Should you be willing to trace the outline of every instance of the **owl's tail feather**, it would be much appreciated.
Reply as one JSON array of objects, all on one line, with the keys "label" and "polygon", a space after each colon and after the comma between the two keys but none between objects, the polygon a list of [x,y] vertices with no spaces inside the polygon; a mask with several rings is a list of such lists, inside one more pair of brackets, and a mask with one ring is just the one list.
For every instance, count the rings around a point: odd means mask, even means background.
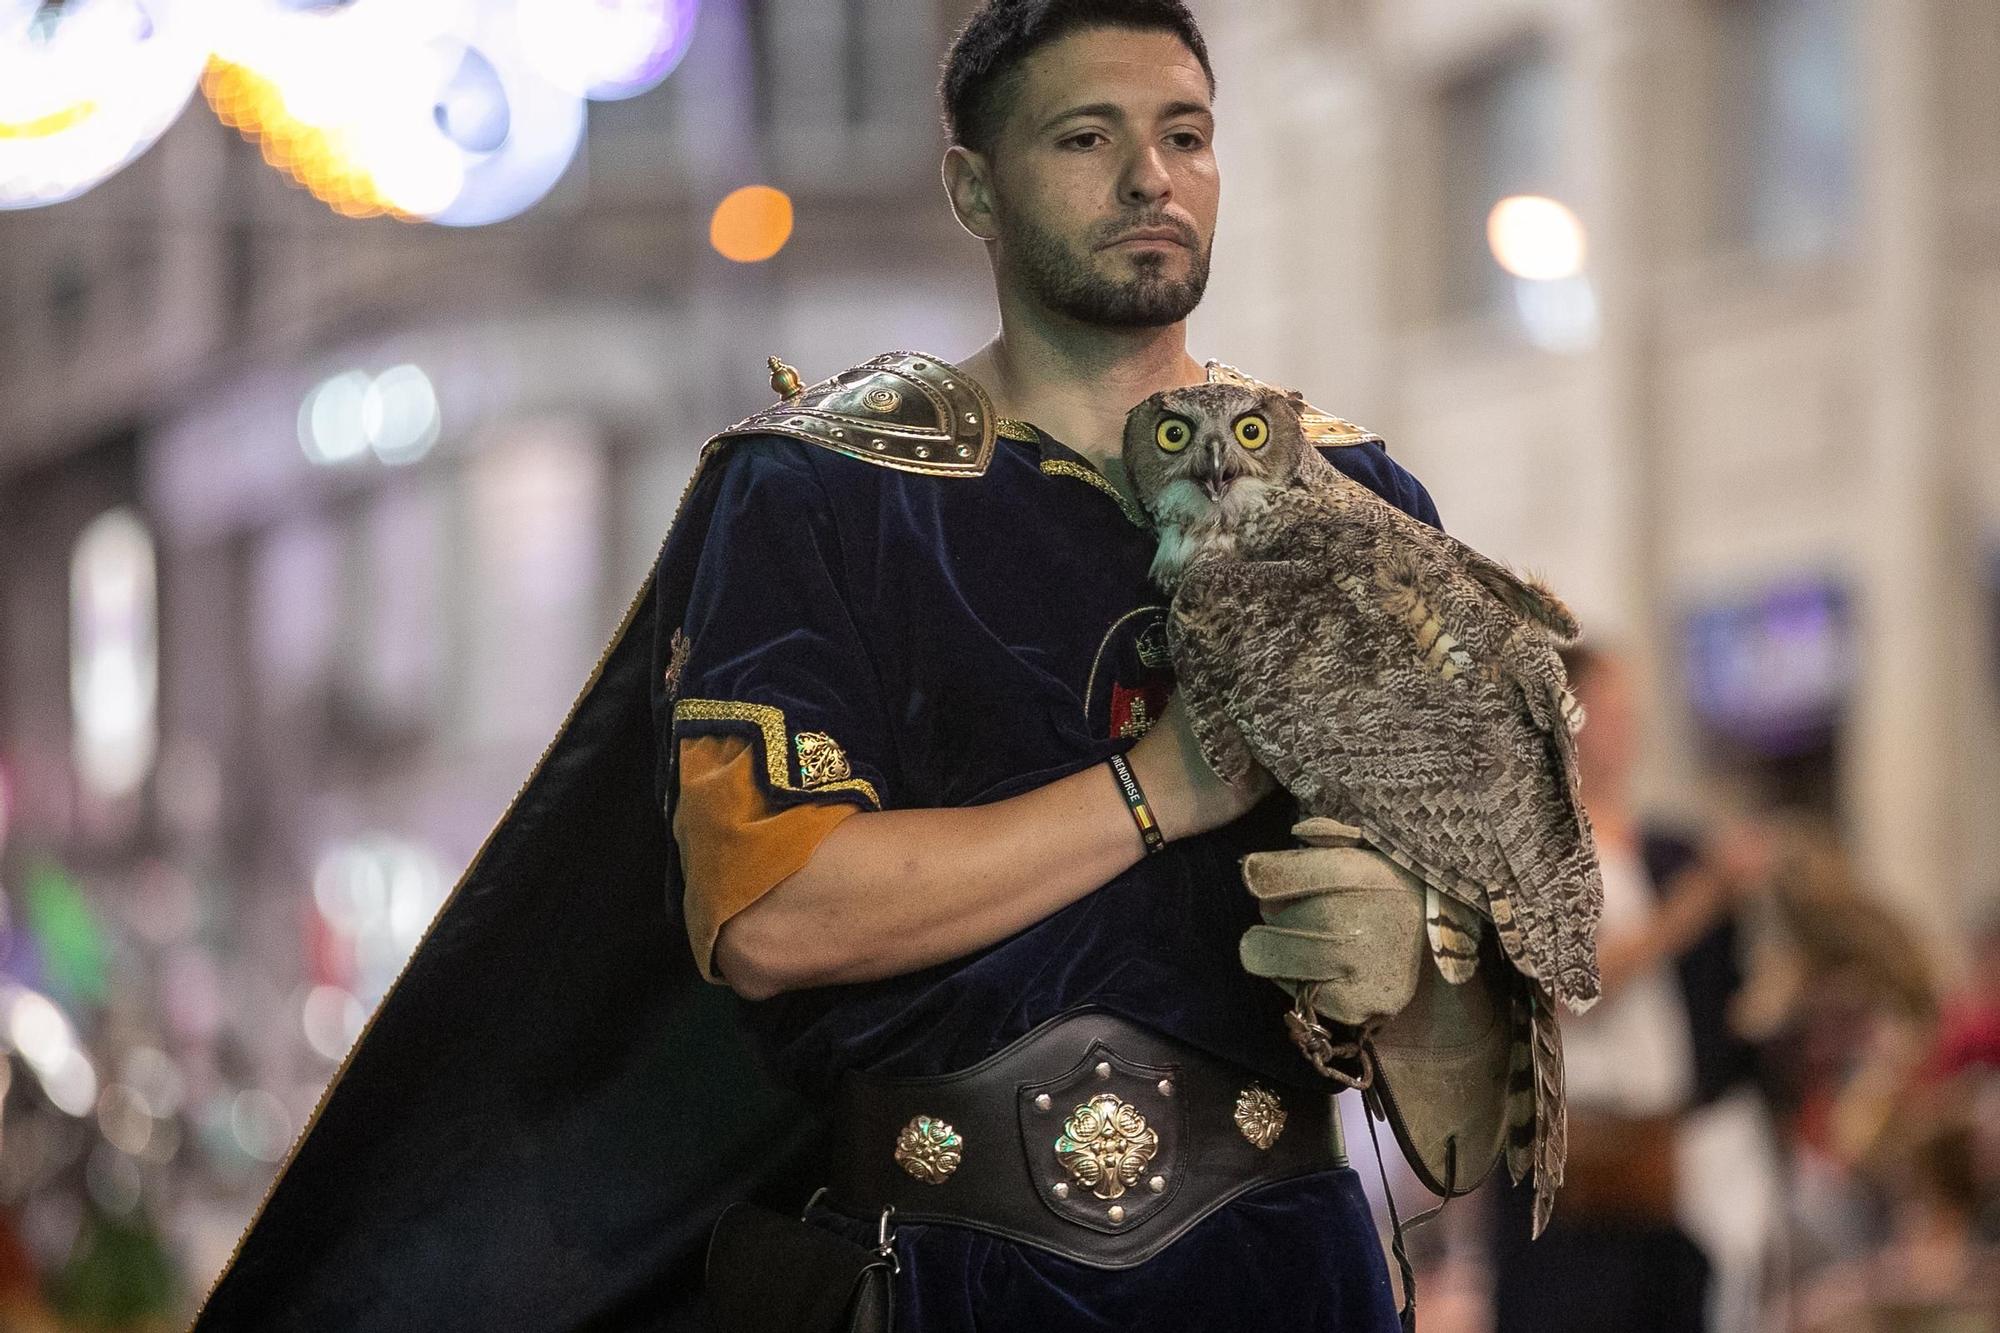
[{"label": "owl's tail feather", "polygon": [[1516,974],[1513,992],[1510,1028],[1512,1035],[1506,1101],[1508,1129],[1506,1163],[1510,1179],[1518,1185],[1532,1174],[1536,1124],[1536,1111],[1531,981]]},{"label": "owl's tail feather", "polygon": [[1535,1200],[1532,1236],[1539,1237],[1551,1217],[1556,1193],[1563,1183],[1567,1133],[1561,1041],[1554,1007],[1540,986],[1529,987],[1532,1020],[1535,1121],[1533,1157]]},{"label": "owl's tail feather", "polygon": [[1434,886],[1426,886],[1426,927],[1433,958],[1441,974],[1448,983],[1461,984],[1471,979],[1476,973],[1483,930],[1482,919],[1476,912],[1442,893]]}]

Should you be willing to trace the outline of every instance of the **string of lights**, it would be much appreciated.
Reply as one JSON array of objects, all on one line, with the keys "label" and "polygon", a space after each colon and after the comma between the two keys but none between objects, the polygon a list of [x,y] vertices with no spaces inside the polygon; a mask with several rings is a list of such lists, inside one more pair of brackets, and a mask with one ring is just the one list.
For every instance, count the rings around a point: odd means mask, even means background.
[{"label": "string of lights", "polygon": [[585,101],[631,98],[660,84],[680,62],[694,35],[700,0],[602,0],[586,6],[547,0],[0,0],[0,209],[56,204],[89,191],[145,152],[187,108],[197,87],[216,117],[258,145],[265,160],[340,215],[477,227],[517,216],[545,197],[568,168],[583,141]]}]

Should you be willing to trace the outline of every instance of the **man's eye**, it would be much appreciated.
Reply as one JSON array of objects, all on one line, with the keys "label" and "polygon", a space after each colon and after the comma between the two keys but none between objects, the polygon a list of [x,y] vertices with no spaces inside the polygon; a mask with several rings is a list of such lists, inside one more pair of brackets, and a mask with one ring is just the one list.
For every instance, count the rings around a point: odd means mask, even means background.
[{"label": "man's eye", "polygon": [[1169,137],[1178,147],[1191,151],[1201,148],[1205,142],[1204,138],[1200,134],[1192,132],[1180,132]]},{"label": "man's eye", "polygon": [[1061,146],[1085,148],[1094,147],[1096,142],[1105,140],[1106,136],[1096,131],[1086,131],[1068,137],[1061,141]]}]

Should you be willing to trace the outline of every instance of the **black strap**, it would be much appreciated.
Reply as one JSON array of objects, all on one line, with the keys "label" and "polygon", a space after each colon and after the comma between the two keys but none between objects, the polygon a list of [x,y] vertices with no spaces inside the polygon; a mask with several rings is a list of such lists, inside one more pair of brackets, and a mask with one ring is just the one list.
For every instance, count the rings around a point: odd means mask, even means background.
[{"label": "black strap", "polygon": [[1377,1119],[1386,1119],[1386,1112],[1380,1103],[1379,1095],[1372,1086],[1364,1092],[1364,1108],[1387,1207],[1392,1223],[1392,1254],[1397,1263],[1405,1295],[1404,1306],[1398,1311],[1403,1333],[1416,1333],[1416,1287],[1413,1267],[1408,1257],[1405,1242],[1406,1233],[1436,1218],[1443,1210],[1456,1188],[1457,1176],[1456,1137],[1446,1139],[1446,1196],[1438,1204],[1411,1218],[1407,1224],[1401,1220],[1386,1171],[1375,1123]]}]

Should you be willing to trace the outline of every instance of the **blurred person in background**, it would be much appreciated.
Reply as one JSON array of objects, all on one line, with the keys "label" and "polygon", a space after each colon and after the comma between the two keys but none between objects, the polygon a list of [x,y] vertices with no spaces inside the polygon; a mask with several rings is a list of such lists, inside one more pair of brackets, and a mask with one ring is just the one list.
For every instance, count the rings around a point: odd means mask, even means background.
[{"label": "blurred person in background", "polygon": [[1991,926],[1971,938],[1970,971],[1956,992],[1942,994],[1926,951],[1909,925],[1857,891],[1851,866],[1835,840],[1811,828],[1794,831],[1773,869],[1777,900],[1793,899],[1789,917],[1808,923],[1797,960],[1772,969],[1797,1002],[1778,1011],[1777,1032],[1802,1201],[1795,1208],[1801,1280],[1797,1326],[1813,1332],[1861,1327],[1982,1333],[2000,1328],[2000,1041],[2000,940]]},{"label": "blurred person in background", "polygon": [[2000,911],[1992,911],[1972,937],[1970,967],[1964,984],[1946,998],[1926,1073],[1934,1080],[1948,1080],[1963,1076],[1987,1079],[2000,1077]]},{"label": "blurred person in background", "polygon": [[1581,645],[1564,653],[1570,680],[1587,719],[1578,741],[1583,796],[1597,839],[1606,895],[1599,940],[1603,998],[1583,1016],[1562,1016],[1569,1103],[1569,1163],[1552,1222],[1540,1239],[1529,1242],[1529,1191],[1499,1190],[1492,1256],[1495,1326],[1499,1333],[1641,1333],[1740,1333],[1758,1328],[1780,1213],[1780,1176],[1766,1113],[1755,1084],[1756,1052],[1729,1028],[1728,1008],[1740,985],[1734,913],[1741,893],[1764,879],[1767,839],[1749,825],[1707,846],[1644,822],[1631,791],[1642,730],[1631,666],[1615,652]]}]

